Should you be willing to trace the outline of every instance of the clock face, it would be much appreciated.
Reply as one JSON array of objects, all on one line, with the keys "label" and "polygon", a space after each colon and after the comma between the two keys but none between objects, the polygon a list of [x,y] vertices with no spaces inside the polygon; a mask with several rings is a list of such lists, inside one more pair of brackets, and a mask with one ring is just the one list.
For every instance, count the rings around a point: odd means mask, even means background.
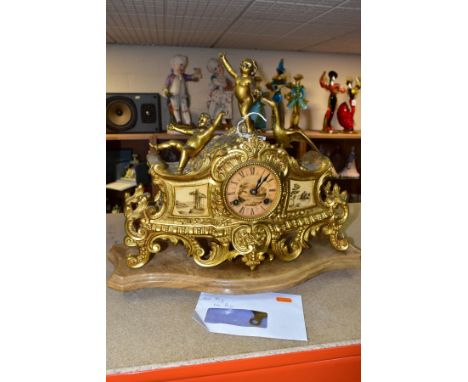
[{"label": "clock face", "polygon": [[271,169],[263,164],[251,164],[245,165],[235,170],[225,183],[224,192],[225,200],[228,207],[233,213],[244,218],[255,219],[265,216],[275,209],[281,196],[281,183],[277,174]]}]

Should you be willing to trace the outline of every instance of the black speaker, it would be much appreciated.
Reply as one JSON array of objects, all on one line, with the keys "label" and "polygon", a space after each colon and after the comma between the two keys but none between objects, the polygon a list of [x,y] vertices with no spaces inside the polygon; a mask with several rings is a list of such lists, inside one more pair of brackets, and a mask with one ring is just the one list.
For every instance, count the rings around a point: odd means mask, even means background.
[{"label": "black speaker", "polygon": [[159,94],[155,93],[106,93],[106,133],[148,133],[161,132],[161,98]]}]

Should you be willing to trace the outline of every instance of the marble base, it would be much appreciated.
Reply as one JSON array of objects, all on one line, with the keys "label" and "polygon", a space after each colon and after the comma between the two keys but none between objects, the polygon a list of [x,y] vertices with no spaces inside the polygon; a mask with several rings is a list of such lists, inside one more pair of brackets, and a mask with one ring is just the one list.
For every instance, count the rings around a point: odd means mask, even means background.
[{"label": "marble base", "polygon": [[212,293],[237,294],[278,291],[297,285],[322,273],[332,271],[350,268],[360,268],[361,253],[359,248],[350,245],[346,252],[339,252],[332,248],[327,240],[316,240],[311,243],[311,248],[305,250],[296,260],[289,262],[284,262],[278,259],[271,261],[266,260],[251,272],[239,258],[231,262],[226,262],[216,267],[206,268],[198,266],[186,253],[182,245],[170,245],[163,251],[155,255],[144,267],[137,269],[132,269],[127,266],[126,259],[129,253],[136,253],[136,249],[127,247],[122,244],[113,245],[107,256],[115,269],[107,281],[107,286],[119,291],[128,291],[145,288],[168,288],[187,289]]}]

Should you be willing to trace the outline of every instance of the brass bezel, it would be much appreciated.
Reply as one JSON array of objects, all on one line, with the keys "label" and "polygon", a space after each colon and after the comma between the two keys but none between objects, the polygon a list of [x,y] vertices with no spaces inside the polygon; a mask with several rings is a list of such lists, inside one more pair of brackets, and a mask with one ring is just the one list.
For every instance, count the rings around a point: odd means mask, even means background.
[{"label": "brass bezel", "polygon": [[[239,164],[233,167],[227,175],[224,180],[222,186],[222,197],[224,204],[228,211],[234,215],[235,217],[245,221],[254,222],[259,220],[264,219],[274,213],[281,201],[283,193],[283,182],[278,170],[273,166],[263,161],[257,160],[251,160]],[[226,197],[226,189],[229,182],[232,177],[242,168],[252,166],[252,165],[264,167],[270,171],[276,179],[279,188],[276,199],[271,205],[270,209],[265,213],[251,218],[240,215],[234,210],[231,207]]]}]

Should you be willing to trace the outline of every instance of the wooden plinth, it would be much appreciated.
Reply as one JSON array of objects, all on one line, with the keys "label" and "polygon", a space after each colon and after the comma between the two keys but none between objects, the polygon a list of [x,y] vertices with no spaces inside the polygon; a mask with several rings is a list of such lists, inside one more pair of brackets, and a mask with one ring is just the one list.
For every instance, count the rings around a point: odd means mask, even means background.
[{"label": "wooden plinth", "polygon": [[270,262],[266,260],[252,272],[239,258],[232,262],[226,262],[216,267],[210,268],[204,268],[197,265],[192,258],[187,256],[184,247],[180,245],[175,246],[169,245],[167,249],[157,254],[143,267],[139,269],[131,269],[125,264],[128,253],[136,253],[135,249],[126,247],[122,244],[114,245],[108,253],[108,258],[114,266],[114,271],[107,282],[108,287],[121,291],[127,291],[144,288],[154,288],[158,287],[188,289],[213,293],[236,294],[277,291],[297,285],[323,272],[351,268],[360,268],[361,253],[359,249],[350,245],[349,249],[345,252],[339,252],[333,249],[328,241],[316,241],[311,242],[312,248],[307,249],[294,261],[286,262],[276,259]]}]

